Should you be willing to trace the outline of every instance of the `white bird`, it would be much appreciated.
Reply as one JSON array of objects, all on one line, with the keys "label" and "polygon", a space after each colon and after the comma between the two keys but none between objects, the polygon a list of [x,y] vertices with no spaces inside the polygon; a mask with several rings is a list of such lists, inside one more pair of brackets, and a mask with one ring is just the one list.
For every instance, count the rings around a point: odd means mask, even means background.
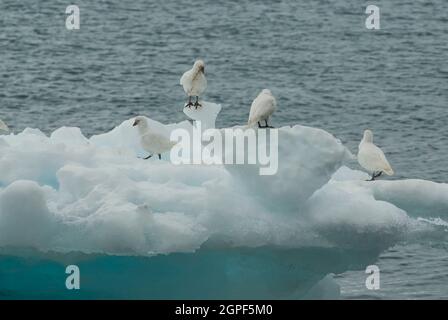
[{"label": "white bird", "polygon": [[[268,126],[268,120],[270,116],[274,113],[277,107],[275,98],[272,94],[270,90],[264,89],[254,100],[251,105],[249,117],[248,122],[248,126],[252,126],[258,123],[258,128],[264,128],[273,127]],[[261,126],[261,121],[265,121],[265,126]]]},{"label": "white bird", "polygon": [[[189,99],[185,107],[190,107],[194,105],[196,109],[201,105],[199,102],[199,97],[203,94],[206,89],[207,85],[207,81],[205,75],[205,63],[201,60],[197,60],[194,64],[192,68],[184,73],[180,79],[180,83],[183,87],[183,88]],[[196,102],[193,104],[191,100],[193,96],[196,97]]]},{"label": "white bird", "polygon": [[165,135],[158,133],[154,130],[149,127],[148,122],[146,118],[142,116],[137,116],[134,121],[133,126],[137,126],[139,132],[141,145],[144,150],[150,153],[149,157],[144,158],[145,160],[151,158],[154,154],[158,154],[159,159],[161,159],[161,154],[170,150],[176,143],[171,141]]},{"label": "white bird", "polygon": [[373,181],[383,173],[393,176],[394,172],[384,154],[382,150],[373,143],[373,134],[371,130],[365,130],[363,138],[359,145],[358,156],[357,156],[359,164],[370,173],[373,175],[370,181]]},{"label": "white bird", "polygon": [[10,132],[9,131],[9,129],[7,125],[0,119],[0,131]]}]

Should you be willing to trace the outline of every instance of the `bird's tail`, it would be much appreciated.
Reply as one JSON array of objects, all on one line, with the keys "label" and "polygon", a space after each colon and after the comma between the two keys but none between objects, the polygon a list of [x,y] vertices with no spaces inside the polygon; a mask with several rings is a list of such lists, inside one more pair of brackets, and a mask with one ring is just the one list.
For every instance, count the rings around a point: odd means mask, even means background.
[{"label": "bird's tail", "polygon": [[389,165],[388,168],[384,169],[383,172],[388,175],[391,176],[395,173],[394,172],[393,170]]},{"label": "bird's tail", "polygon": [[5,124],[7,123],[4,123],[0,118],[0,131],[10,132],[9,131],[9,127]]},{"label": "bird's tail", "polygon": [[249,120],[246,126],[245,125],[245,129],[251,128],[255,127],[253,126],[258,122],[252,121]]}]

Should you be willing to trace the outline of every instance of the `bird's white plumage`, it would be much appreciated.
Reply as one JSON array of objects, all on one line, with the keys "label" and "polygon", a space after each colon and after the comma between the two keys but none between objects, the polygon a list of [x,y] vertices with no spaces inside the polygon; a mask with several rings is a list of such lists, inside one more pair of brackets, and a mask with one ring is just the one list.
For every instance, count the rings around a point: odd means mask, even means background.
[{"label": "bird's white plumage", "polygon": [[373,143],[373,133],[369,130],[365,130],[363,138],[359,145],[359,149],[357,158],[360,165],[370,173],[376,173],[383,172],[388,175],[393,175],[394,172],[384,154],[382,150]]},{"label": "bird's white plumage", "polygon": [[251,105],[249,117],[248,121],[248,125],[251,126],[258,123],[260,121],[268,120],[271,115],[275,112],[276,108],[276,101],[270,90],[264,89],[254,100]]},{"label": "bird's white plumage", "polygon": [[177,143],[170,141],[170,139],[162,133],[150,128],[146,119],[146,118],[140,116],[135,118],[135,122],[139,132],[140,138],[140,142],[143,149],[151,154],[161,154],[170,151],[172,147]]},{"label": "bird's white plumage", "polygon": [[207,85],[207,81],[204,73],[205,63],[201,60],[197,60],[191,69],[185,72],[182,76],[180,80],[180,84],[182,85],[185,92],[188,96],[201,96],[206,89]]},{"label": "bird's white plumage", "polygon": [[7,125],[0,119],[0,131],[4,131],[9,132],[9,129]]}]

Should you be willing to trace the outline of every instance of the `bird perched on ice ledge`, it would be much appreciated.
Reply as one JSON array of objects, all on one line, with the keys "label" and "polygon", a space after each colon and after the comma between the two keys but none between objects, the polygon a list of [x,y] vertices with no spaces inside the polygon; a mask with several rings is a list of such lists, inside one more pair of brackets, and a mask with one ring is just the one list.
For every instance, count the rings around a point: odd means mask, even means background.
[{"label": "bird perched on ice ledge", "polygon": [[221,110],[221,105],[209,102],[203,101],[203,107],[197,110],[189,108],[184,108],[183,110],[184,114],[188,116],[192,120],[197,123],[200,122],[203,130],[210,129],[215,127],[216,120],[218,115]]},{"label": "bird perched on ice ledge", "polygon": [[[273,128],[268,125],[268,120],[271,115],[275,112],[276,108],[276,100],[269,89],[264,89],[254,100],[251,105],[249,117],[248,122],[248,126],[252,126],[258,123],[258,128]],[[265,126],[262,126],[261,123],[263,121],[265,122]]]},{"label": "bird perched on ice ledge", "polygon": [[[203,94],[206,89],[207,85],[207,81],[205,75],[205,63],[201,60],[197,60],[194,64],[192,68],[184,73],[180,79],[180,83],[183,87],[183,88],[189,99],[187,104],[184,106],[190,108],[194,105],[196,109],[202,105],[199,102],[199,97]],[[192,101],[192,97],[196,97],[196,101],[193,105]]]},{"label": "bird perched on ice ledge", "polygon": [[145,160],[151,158],[154,154],[158,154],[159,159],[161,159],[161,154],[170,151],[171,149],[176,143],[171,141],[167,137],[162,134],[151,129],[149,126],[146,118],[142,116],[137,116],[134,121],[133,126],[137,126],[139,132],[141,145],[144,150],[150,153],[149,157],[144,158]]},{"label": "bird perched on ice ledge", "polygon": [[359,164],[370,173],[372,174],[372,178],[368,181],[373,181],[383,173],[390,175],[394,174],[393,170],[391,167],[382,150],[373,143],[373,134],[371,130],[365,130],[363,138],[360,143],[359,146],[358,156],[357,156]]},{"label": "bird perched on ice ledge", "polygon": [[0,131],[10,132],[9,131],[9,129],[7,125],[0,119]]}]

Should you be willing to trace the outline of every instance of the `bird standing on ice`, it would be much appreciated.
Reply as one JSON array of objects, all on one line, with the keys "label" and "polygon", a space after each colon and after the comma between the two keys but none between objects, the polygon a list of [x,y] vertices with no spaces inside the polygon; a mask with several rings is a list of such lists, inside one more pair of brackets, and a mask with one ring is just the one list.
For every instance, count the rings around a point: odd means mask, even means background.
[{"label": "bird standing on ice", "polygon": [[360,143],[359,146],[358,156],[357,156],[359,164],[370,173],[372,173],[372,178],[368,181],[373,181],[383,173],[389,175],[393,175],[394,173],[382,150],[373,143],[373,133],[369,130],[365,130],[363,138]]},{"label": "bird standing on ice", "polygon": [[[253,100],[251,107],[248,122],[248,126],[252,126],[257,123],[259,128],[274,128],[268,125],[268,121],[269,117],[273,114],[276,109],[276,100],[269,89],[265,89]],[[265,126],[262,126],[261,123],[263,121],[265,122]]]},{"label": "bird standing on ice", "polygon": [[[196,109],[202,105],[199,102],[199,97],[203,94],[206,89],[207,85],[207,81],[205,75],[205,63],[201,60],[197,60],[194,64],[192,68],[184,73],[180,79],[180,83],[183,87],[183,88],[189,99],[185,107],[190,107],[194,105]],[[192,97],[196,97],[196,101],[193,105],[192,101]]]},{"label": "bird standing on ice", "polygon": [[165,136],[150,129],[146,118],[142,116],[137,116],[134,121],[133,126],[137,126],[139,132],[141,145],[144,150],[150,153],[149,157],[144,158],[145,160],[151,158],[154,154],[158,154],[159,159],[161,159],[161,154],[170,150],[176,143],[171,141]]},{"label": "bird standing on ice", "polygon": [[0,119],[0,131],[10,132],[9,131],[9,129],[7,125]]}]

